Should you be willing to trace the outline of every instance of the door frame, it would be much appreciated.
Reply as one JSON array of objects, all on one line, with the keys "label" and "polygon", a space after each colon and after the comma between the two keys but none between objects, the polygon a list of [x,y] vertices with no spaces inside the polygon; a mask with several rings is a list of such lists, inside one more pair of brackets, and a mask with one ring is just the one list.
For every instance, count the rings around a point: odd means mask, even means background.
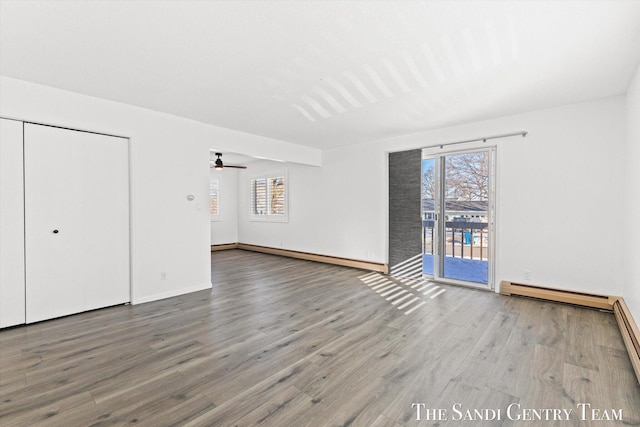
[{"label": "door frame", "polygon": [[[436,187],[436,198],[434,202],[434,210],[436,217],[434,224],[434,275],[422,275],[432,281],[494,291],[495,287],[496,207],[496,181],[497,159],[497,145],[490,145],[463,149],[432,152],[427,148],[422,148],[422,160],[434,159],[434,168]],[[488,191],[489,197],[487,210],[488,222],[488,236],[489,242],[487,248],[488,253],[487,268],[487,284],[443,277],[441,272],[444,261],[442,254],[446,251],[441,236],[447,222],[443,220],[444,214],[444,206],[442,202],[442,193],[444,186],[445,177],[441,169],[446,156],[459,154],[487,152],[489,156],[489,186]],[[423,239],[423,254],[425,248]]]}]

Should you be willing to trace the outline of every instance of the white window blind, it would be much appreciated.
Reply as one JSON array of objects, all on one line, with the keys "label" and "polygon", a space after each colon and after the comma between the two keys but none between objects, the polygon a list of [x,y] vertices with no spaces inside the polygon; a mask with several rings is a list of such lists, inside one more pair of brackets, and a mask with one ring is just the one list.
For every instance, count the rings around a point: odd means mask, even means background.
[{"label": "white window blind", "polygon": [[269,215],[277,215],[281,216],[285,215],[285,201],[286,197],[285,188],[285,178],[282,176],[278,177],[273,177],[269,178],[269,188],[270,198]]},{"label": "white window blind", "polygon": [[286,173],[280,174],[270,174],[265,176],[253,177],[250,182],[251,189],[250,194],[251,199],[250,204],[250,212],[252,220],[276,221],[287,221],[287,205],[288,201]]},{"label": "white window blind", "polygon": [[219,197],[219,180],[211,180],[210,183],[210,213],[214,218],[220,214]]},{"label": "white window blind", "polygon": [[252,215],[258,216],[262,216],[267,215],[267,187],[265,178],[256,178],[251,181],[251,211]]}]

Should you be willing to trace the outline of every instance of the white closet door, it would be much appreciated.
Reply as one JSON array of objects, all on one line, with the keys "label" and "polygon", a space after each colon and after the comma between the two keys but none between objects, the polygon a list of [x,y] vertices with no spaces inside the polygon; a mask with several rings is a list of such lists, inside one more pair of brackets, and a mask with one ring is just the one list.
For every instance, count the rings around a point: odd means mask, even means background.
[{"label": "white closet door", "polygon": [[127,139],[26,123],[24,133],[25,238],[26,290],[26,319],[28,323],[122,303],[129,301],[129,214],[128,191],[128,143]]}]

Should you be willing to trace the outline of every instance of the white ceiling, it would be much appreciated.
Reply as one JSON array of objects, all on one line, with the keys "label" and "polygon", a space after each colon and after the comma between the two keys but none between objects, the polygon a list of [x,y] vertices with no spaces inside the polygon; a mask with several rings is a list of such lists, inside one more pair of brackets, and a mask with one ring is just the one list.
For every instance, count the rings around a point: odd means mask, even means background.
[{"label": "white ceiling", "polygon": [[640,1],[526,1],[496,2],[466,1],[231,1],[0,1],[0,74],[94,96],[140,106],[220,126],[319,148],[325,148],[417,132],[427,129],[625,93],[640,56]]}]

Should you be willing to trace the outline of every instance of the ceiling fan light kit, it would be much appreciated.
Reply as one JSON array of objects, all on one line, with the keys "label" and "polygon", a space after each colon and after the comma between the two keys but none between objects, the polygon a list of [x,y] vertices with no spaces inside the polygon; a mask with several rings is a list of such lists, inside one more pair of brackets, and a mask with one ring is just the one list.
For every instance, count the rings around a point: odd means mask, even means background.
[{"label": "ceiling fan light kit", "polygon": [[222,153],[215,153],[215,154],[217,157],[216,161],[215,159],[215,164],[214,168],[217,170],[222,170],[224,166],[222,161],[221,158]]}]

